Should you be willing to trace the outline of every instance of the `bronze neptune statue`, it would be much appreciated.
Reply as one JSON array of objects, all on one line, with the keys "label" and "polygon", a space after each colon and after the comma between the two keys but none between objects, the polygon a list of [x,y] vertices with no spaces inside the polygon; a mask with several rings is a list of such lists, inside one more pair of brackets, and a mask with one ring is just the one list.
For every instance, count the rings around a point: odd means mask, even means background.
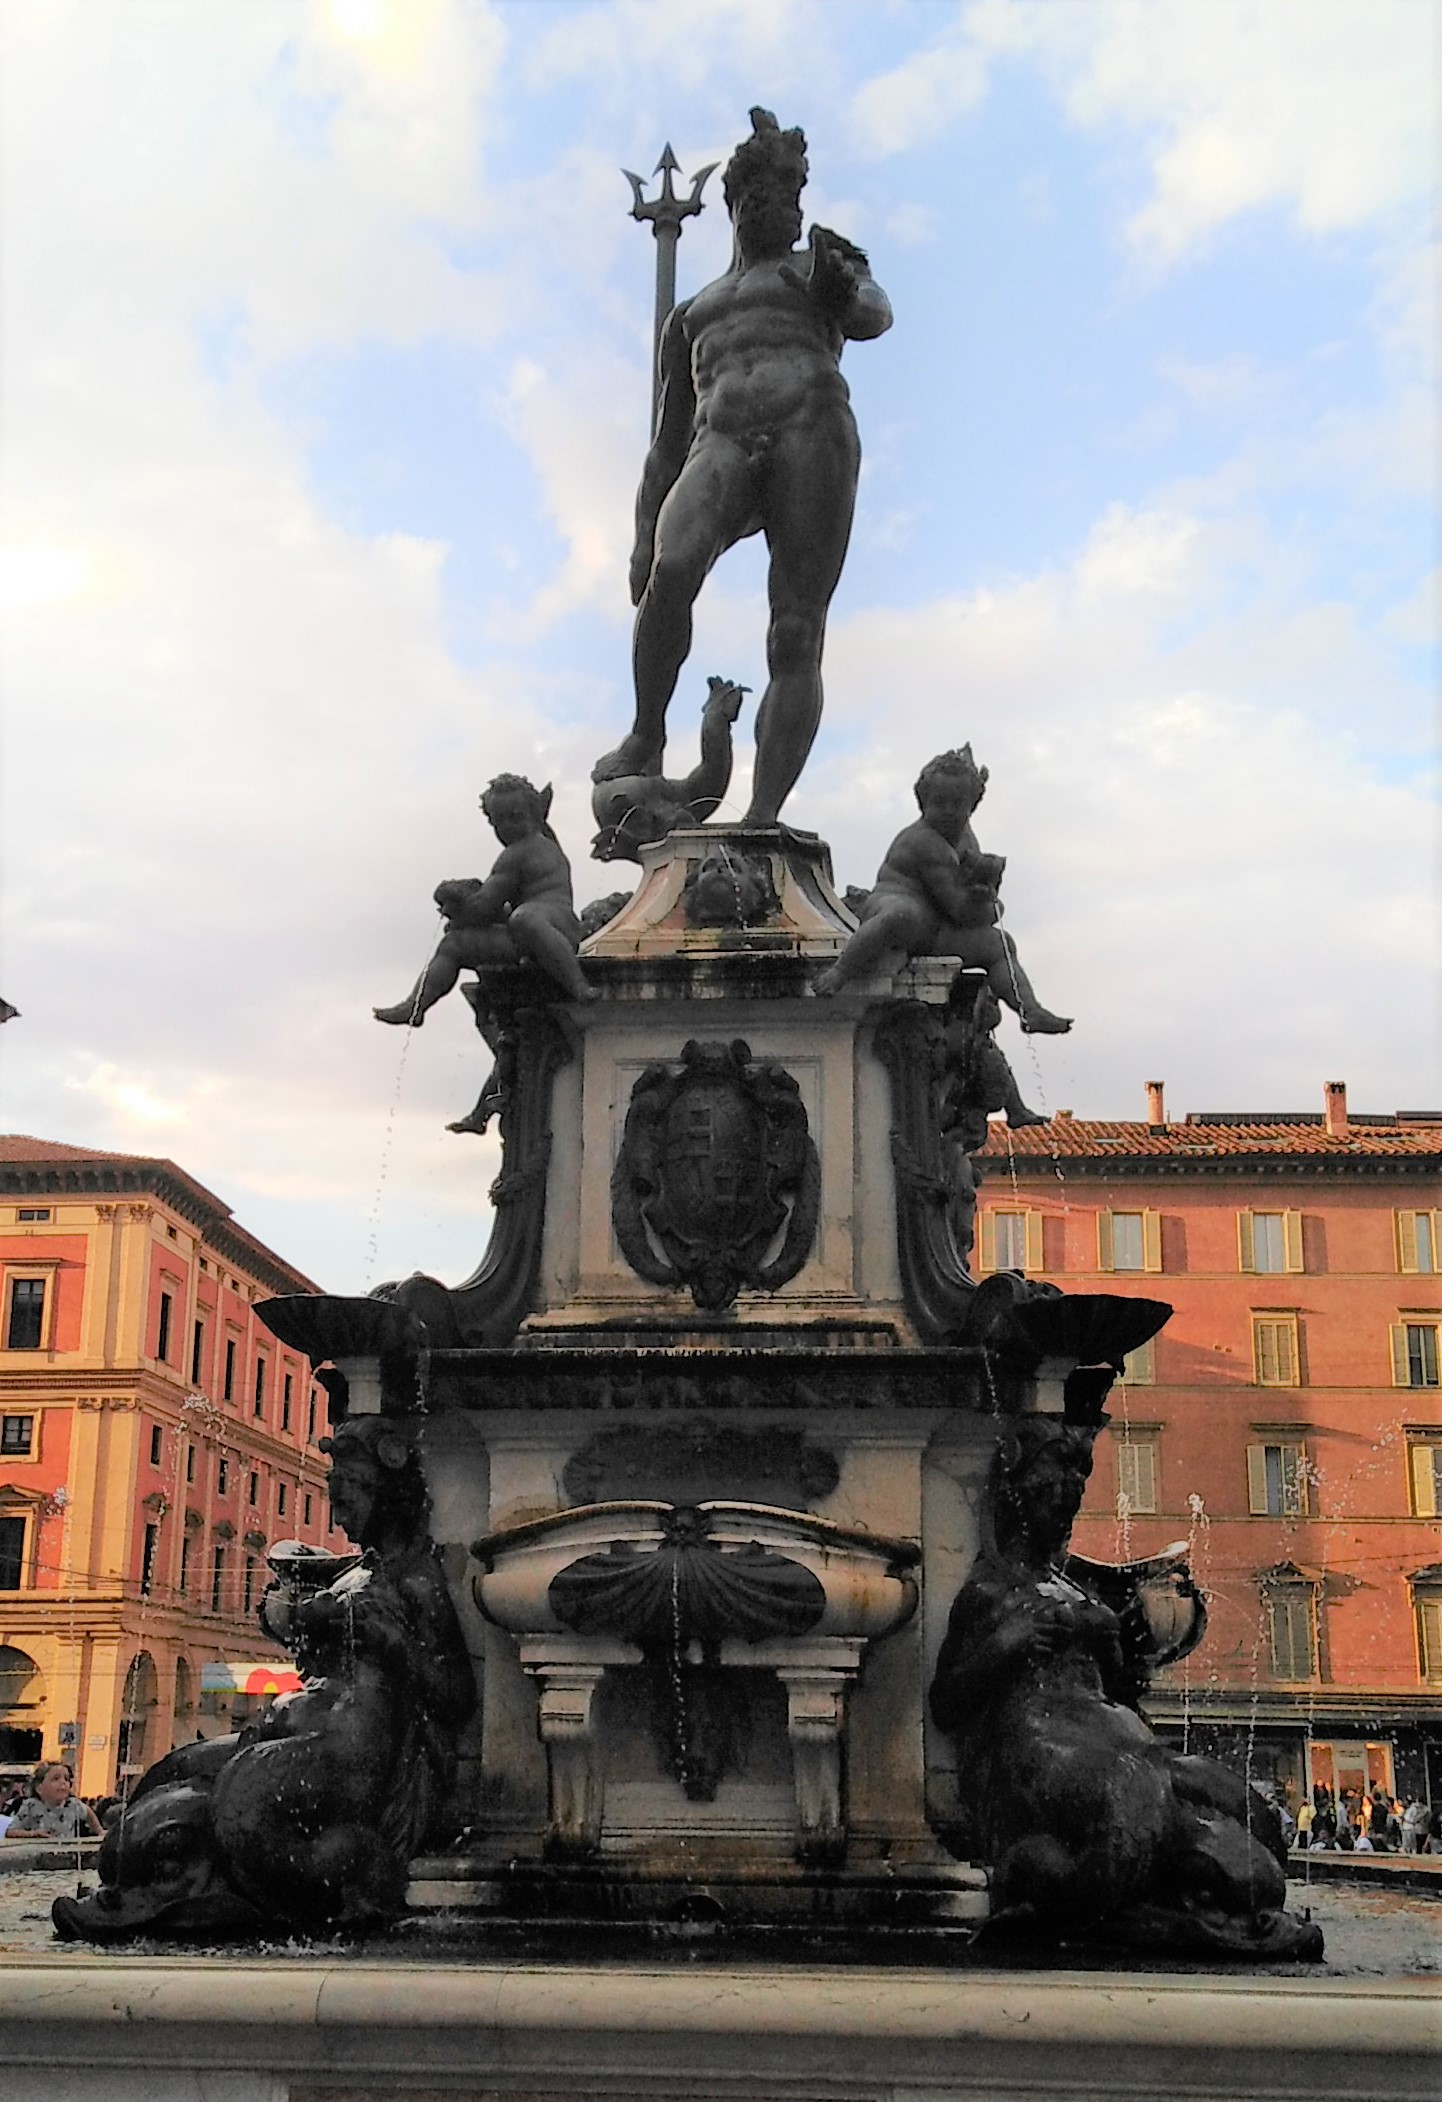
[{"label": "bronze neptune statue", "polygon": [[763,531],[769,548],[768,683],[758,712],[753,793],[745,823],[772,826],[802,769],[818,728],[822,705],[821,659],[826,618],[849,540],[860,461],[856,427],[838,365],[845,341],[877,338],[891,325],[891,309],[860,248],[827,229],[813,225],[807,252],[797,253],[802,224],[800,194],[808,173],[804,134],[756,108],[752,136],[738,146],[723,174],[723,189],[734,230],[733,261],[724,275],[673,309],[661,335],[658,423],[640,485],[629,583],[638,610],[634,640],[635,721],[626,739],[596,768],[596,781],[661,772],[668,707],[691,644],[693,604],[717,557],[744,538]]}]

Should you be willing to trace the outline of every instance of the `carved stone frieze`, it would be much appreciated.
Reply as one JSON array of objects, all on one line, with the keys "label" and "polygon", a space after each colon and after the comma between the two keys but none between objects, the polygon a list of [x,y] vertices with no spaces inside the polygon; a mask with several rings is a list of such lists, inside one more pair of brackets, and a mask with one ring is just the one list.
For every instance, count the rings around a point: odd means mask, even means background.
[{"label": "carved stone frieze", "polygon": [[561,1478],[565,1494],[574,1505],[642,1495],[684,1505],[715,1494],[804,1509],[833,1493],[840,1474],[833,1453],[809,1442],[799,1431],[771,1424],[752,1429],[702,1419],[643,1427],[628,1425],[600,1432],[569,1458]]}]

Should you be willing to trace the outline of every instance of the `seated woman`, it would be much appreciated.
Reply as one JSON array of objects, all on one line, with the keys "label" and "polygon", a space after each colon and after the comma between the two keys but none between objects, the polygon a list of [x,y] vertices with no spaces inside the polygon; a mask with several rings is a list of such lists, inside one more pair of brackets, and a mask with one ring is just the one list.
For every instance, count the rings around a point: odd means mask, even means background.
[{"label": "seated woman", "polygon": [[982,1856],[992,1865],[990,1939],[1077,1937],[1261,1958],[1321,1958],[1321,1930],[1284,1912],[1286,1851],[1276,1813],[1239,1777],[1216,1761],[1173,1753],[1157,1739],[1136,1709],[1136,1658],[1126,1656],[1120,1617],[1067,1571],[1066,1546],[1088,1476],[1097,1426],[1039,1416],[1022,1418],[1003,1434],[993,1478],[993,1534],[953,1606],[931,1691],[932,1716],[955,1741],[964,1788],[976,1808]]}]

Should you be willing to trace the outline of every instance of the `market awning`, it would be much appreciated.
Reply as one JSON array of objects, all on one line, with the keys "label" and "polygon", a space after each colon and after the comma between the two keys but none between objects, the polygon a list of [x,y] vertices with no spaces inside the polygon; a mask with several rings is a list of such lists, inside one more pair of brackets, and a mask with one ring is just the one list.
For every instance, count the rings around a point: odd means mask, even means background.
[{"label": "market awning", "polygon": [[302,1682],[294,1667],[283,1660],[212,1660],[203,1664],[201,1670],[201,1690],[205,1693],[226,1693],[258,1696],[299,1690]]}]

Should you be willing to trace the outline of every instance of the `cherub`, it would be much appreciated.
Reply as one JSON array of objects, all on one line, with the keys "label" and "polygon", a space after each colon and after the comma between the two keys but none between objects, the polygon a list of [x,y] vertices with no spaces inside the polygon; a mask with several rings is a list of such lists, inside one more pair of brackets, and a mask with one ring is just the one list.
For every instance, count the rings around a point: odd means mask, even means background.
[{"label": "cherub", "polygon": [[988,781],[988,769],[977,767],[969,745],[930,760],[914,786],[921,816],[894,839],[860,915],[861,923],[832,967],[816,981],[816,992],[831,995],[855,978],[882,972],[893,974],[911,957],[922,955],[957,957],[965,965],[984,968],[995,997],[1018,1013],[1023,1030],[1032,1033],[1065,1033],[1072,1023],[1041,1005],[1018,957],[1013,939],[998,925],[998,890],[1006,860],[982,852],[969,822]]},{"label": "cherub", "polygon": [[599,860],[627,859],[639,862],[641,846],[663,839],[677,827],[700,824],[712,815],[729,788],[732,769],[732,732],[746,688],[712,675],[702,715],[699,766],[685,779],[665,779],[658,773],[617,772],[618,760],[616,753],[599,762],[593,771],[592,811],[600,828],[593,843],[593,857]]},{"label": "cherub", "polygon": [[503,848],[486,879],[459,879],[440,883],[433,896],[447,920],[447,931],[413,991],[400,1004],[373,1009],[376,1019],[389,1024],[419,1027],[429,1009],[455,987],[460,971],[531,960],[549,974],[573,1001],[590,1001],[599,996],[583,975],[576,953],[582,931],[574,909],[569,864],[547,820],[552,793],[515,774],[500,774],[485,789],[479,802]]}]

